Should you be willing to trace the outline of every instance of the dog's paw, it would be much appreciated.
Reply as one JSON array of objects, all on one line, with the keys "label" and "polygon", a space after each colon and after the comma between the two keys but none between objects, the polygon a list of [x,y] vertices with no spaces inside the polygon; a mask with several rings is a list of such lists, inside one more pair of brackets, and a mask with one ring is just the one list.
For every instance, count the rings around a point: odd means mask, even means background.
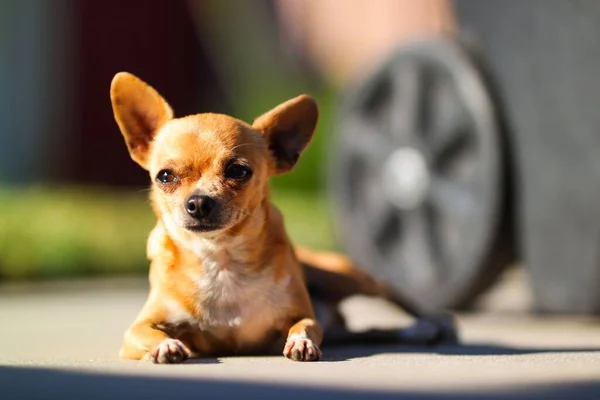
[{"label": "dog's paw", "polygon": [[284,356],[295,361],[316,361],[321,359],[322,355],[321,351],[317,345],[310,339],[304,336],[296,334],[292,334],[287,340],[283,352]]},{"label": "dog's paw", "polygon": [[189,351],[181,341],[177,339],[168,338],[164,340],[150,352],[150,358],[153,363],[164,364],[180,363],[186,360],[189,356]]}]

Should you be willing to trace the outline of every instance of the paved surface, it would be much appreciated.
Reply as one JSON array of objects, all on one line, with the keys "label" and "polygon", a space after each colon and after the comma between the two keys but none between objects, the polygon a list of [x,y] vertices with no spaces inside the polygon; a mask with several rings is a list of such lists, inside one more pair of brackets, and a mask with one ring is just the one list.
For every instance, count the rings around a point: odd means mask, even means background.
[{"label": "paved surface", "polygon": [[[264,398],[304,399],[314,397],[327,397],[335,399],[380,398],[426,399],[433,398],[473,399],[478,398],[581,398],[600,399],[600,320],[585,318],[534,318],[521,311],[527,308],[528,298],[520,279],[513,278],[481,302],[482,311],[458,317],[461,345],[432,347],[364,346],[333,348],[324,347],[325,361],[317,363],[295,363],[280,357],[226,358],[196,361],[182,365],[162,366],[116,359],[122,334],[145,299],[145,282],[138,280],[126,280],[26,286],[0,286],[0,399],[75,399],[222,398],[236,398],[255,395]],[[406,317],[385,303],[363,299],[352,299],[343,306],[354,328],[400,326],[407,323]]]}]

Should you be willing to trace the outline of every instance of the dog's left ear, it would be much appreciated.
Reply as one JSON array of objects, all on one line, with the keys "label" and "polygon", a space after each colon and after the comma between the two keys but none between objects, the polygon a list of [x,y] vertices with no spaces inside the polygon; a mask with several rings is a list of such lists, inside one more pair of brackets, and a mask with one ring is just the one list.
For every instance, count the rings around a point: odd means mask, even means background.
[{"label": "dog's left ear", "polygon": [[267,139],[274,162],[274,176],[293,170],[300,156],[311,140],[318,120],[318,107],[316,101],[308,95],[301,95],[283,103],[257,118],[252,126],[263,133]]}]

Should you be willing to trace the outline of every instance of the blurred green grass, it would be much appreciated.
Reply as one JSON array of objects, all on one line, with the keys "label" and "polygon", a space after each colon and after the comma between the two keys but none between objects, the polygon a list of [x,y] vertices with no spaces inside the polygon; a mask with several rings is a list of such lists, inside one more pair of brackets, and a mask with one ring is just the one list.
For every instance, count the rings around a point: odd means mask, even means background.
[{"label": "blurred green grass", "polygon": [[[131,192],[89,187],[38,187],[0,189],[0,202],[2,209],[0,216],[0,279],[5,280],[32,280],[53,278],[144,273],[148,267],[145,252],[147,236],[154,224],[155,220],[146,197],[146,192]],[[321,249],[331,249],[335,248],[327,201],[315,191],[298,191],[274,188],[273,201],[283,210],[289,235],[297,243]]]}]

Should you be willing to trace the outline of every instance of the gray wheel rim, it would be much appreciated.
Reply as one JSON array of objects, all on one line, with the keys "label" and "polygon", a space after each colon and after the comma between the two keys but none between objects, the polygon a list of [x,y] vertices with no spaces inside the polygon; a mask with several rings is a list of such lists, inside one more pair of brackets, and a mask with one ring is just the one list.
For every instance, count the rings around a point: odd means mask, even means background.
[{"label": "gray wheel rim", "polygon": [[351,256],[381,278],[388,280],[399,290],[424,308],[452,307],[480,274],[497,231],[499,202],[502,197],[502,174],[499,135],[494,109],[481,76],[464,50],[452,40],[440,39],[420,42],[400,49],[363,83],[348,92],[342,103],[330,177],[338,231]]}]

